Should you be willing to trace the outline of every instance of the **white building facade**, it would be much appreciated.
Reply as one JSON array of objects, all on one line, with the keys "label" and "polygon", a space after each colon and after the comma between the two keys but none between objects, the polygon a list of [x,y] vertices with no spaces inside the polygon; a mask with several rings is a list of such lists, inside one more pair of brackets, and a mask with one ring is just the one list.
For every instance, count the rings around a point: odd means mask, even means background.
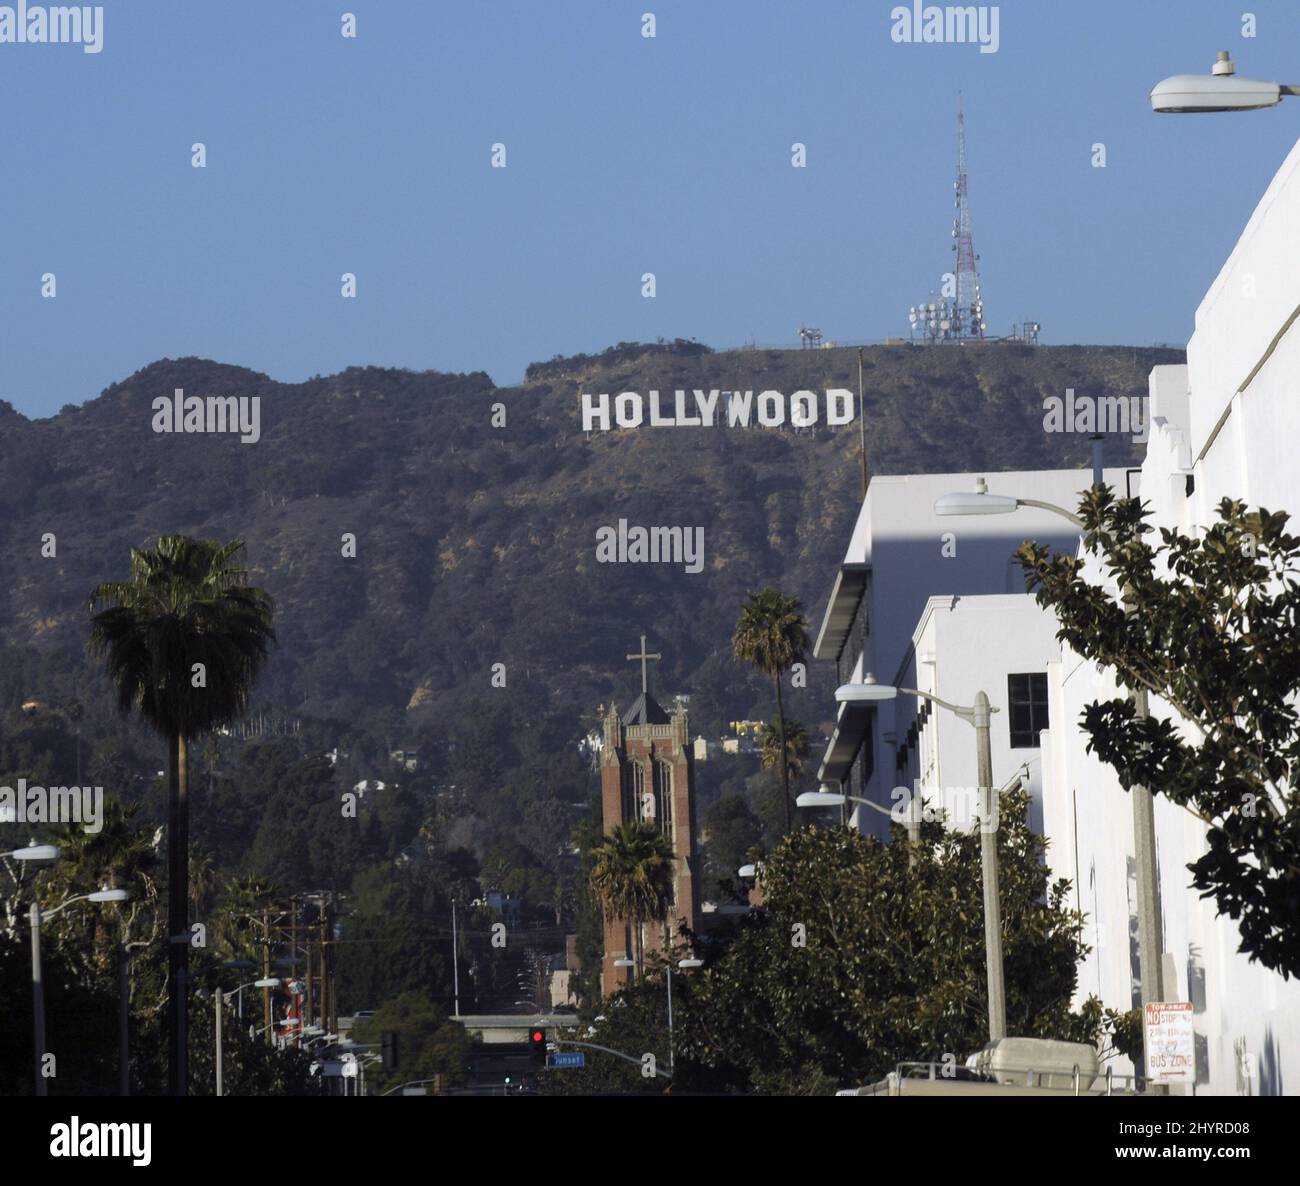
[{"label": "white building facade", "polygon": [[[1078,548],[1078,533],[1061,517],[1033,508],[991,518],[939,518],[932,508],[940,495],[973,488],[976,474],[874,478],[816,638],[814,655],[836,663],[838,683],[861,681],[870,671],[883,683],[913,687],[965,705],[982,689],[997,709],[992,728],[994,782],[1001,786],[1023,765],[1034,804],[1032,823],[1046,835],[1051,872],[1072,880],[1075,907],[1088,918],[1084,939],[1093,949],[1080,966],[1075,1004],[1094,994],[1108,1007],[1127,1011],[1140,1003],[1133,803],[1110,769],[1088,754],[1079,723],[1086,704],[1122,695],[1108,674],[1055,643],[1055,621],[1028,597],[1011,554],[1026,537],[1065,552]],[[1142,494],[1154,526],[1194,533],[1215,521],[1215,508],[1223,497],[1300,516],[1300,153],[1299,144],[1284,163],[1198,310],[1186,366],[1157,367],[1150,376],[1149,439],[1141,473],[1107,470],[1104,481],[1120,494]],[[1206,824],[1157,794],[1155,816],[1165,999],[1192,1003],[1197,1094],[1300,1094],[1300,986],[1242,956],[1236,924],[1190,888],[1188,866],[1206,852]],[[966,722],[902,696],[873,706],[842,706],[818,772],[822,782],[889,807],[896,787],[918,786],[934,800],[976,781],[973,730]],[[1061,472],[987,474],[990,492],[1075,507],[1092,474]],[[862,830],[885,834],[889,820],[871,811],[856,813]],[[1173,715],[1153,696],[1152,715]],[[1089,578],[1103,584],[1103,574],[1092,565]],[[1118,1058],[1116,1073],[1134,1069]]]},{"label": "white building facade", "polygon": [[[815,658],[836,663],[837,683],[859,682],[870,672],[880,681],[920,687],[896,676],[913,662],[916,630],[931,598],[941,595],[968,600],[983,595],[1012,596],[986,624],[971,653],[996,662],[1021,630],[1042,631],[1024,591],[1024,578],[1012,555],[1023,540],[1034,539],[1057,548],[1075,549],[1079,533],[1066,521],[1048,511],[1030,508],[999,517],[943,517],[934,512],[935,501],[947,493],[972,491],[983,474],[955,473],[874,477],[864,499],[846,555],[837,574],[813,649]],[[907,734],[919,708],[911,697],[872,706],[848,705],[839,708],[836,727],[818,768],[820,782],[888,807],[895,786],[910,785],[906,772]],[[1003,471],[987,475],[992,492],[1075,508],[1093,480],[1091,471]],[[984,687],[1004,724],[1008,718],[1006,672]],[[890,821],[876,811],[853,813],[862,831],[888,836]],[[1114,487],[1126,489],[1131,476],[1123,469],[1107,469],[1103,478]],[[953,720],[953,743],[959,750],[964,722]],[[1012,605],[1019,607],[1017,625],[1006,614]],[[1001,768],[995,749],[995,778]],[[965,686],[959,679],[949,690]]]},{"label": "white building facade", "polygon": [[[1139,484],[1154,525],[1193,534],[1216,521],[1215,507],[1224,496],[1300,516],[1300,415],[1296,387],[1300,359],[1300,144],[1279,171],[1198,310],[1186,366],[1155,368],[1150,379],[1150,438]],[[1166,997],[1192,1002],[1199,1093],[1270,1095],[1300,1093],[1300,987],[1240,955],[1237,926],[1189,888],[1187,866],[1206,851],[1204,823],[1157,795],[1155,805]],[[1084,752],[1084,738],[1072,727],[1087,703],[1117,695],[1113,681],[1093,666],[1068,653],[1051,670],[1048,711],[1053,725],[1043,738],[1044,811],[1054,870],[1075,880],[1081,907],[1090,916],[1088,940],[1095,949],[1080,969],[1079,997],[1095,992],[1110,1007],[1128,1008],[1138,1002],[1132,804],[1111,773]],[[1151,712],[1174,716],[1153,699]]]},{"label": "white building facade", "polygon": [[[958,706],[972,706],[977,693],[984,690],[995,710],[989,731],[994,785],[1002,787],[1017,776],[1031,796],[1030,827],[1044,833],[1040,752],[1040,733],[1049,725],[1048,672],[1061,659],[1055,621],[1026,593],[963,597],[931,597],[912,636],[912,644],[888,683],[921,691]],[[977,823],[976,795],[978,780],[975,730],[971,724],[935,704],[906,695],[897,702],[893,746],[896,757],[896,799],[906,803],[898,788],[910,789],[911,797],[944,810],[949,824],[970,831]]]}]

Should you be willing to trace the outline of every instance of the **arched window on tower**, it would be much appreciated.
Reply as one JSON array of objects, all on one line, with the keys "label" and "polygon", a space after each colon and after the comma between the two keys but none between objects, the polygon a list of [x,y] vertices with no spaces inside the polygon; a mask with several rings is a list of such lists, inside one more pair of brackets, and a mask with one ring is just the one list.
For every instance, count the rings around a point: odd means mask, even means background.
[{"label": "arched window on tower", "polygon": [[645,772],[641,763],[633,759],[628,761],[623,770],[622,789],[622,821],[629,822],[644,819]]},{"label": "arched window on tower", "polygon": [[672,769],[670,765],[663,761],[656,761],[654,771],[654,798],[656,810],[656,822],[661,832],[671,843],[673,839]]}]

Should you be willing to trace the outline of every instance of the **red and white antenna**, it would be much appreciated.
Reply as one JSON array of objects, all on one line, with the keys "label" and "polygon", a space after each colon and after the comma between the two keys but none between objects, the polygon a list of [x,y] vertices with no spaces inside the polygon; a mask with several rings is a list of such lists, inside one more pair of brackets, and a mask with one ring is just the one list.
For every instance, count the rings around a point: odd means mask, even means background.
[{"label": "red and white antenna", "polygon": [[950,338],[954,340],[982,340],[985,335],[986,325],[978,273],[978,256],[974,250],[969,198],[963,98],[959,95],[958,122],[958,161],[955,204],[958,212],[953,231],[953,249],[956,254],[955,277],[956,285],[954,306],[952,310]]}]

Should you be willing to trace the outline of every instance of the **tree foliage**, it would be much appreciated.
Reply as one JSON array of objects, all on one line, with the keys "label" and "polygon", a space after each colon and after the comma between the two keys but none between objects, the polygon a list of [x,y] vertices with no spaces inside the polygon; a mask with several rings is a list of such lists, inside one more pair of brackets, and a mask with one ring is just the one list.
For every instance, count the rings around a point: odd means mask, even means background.
[{"label": "tree foliage", "polygon": [[[1079,513],[1085,524],[1084,553],[1102,566],[1109,587],[1086,578],[1085,557],[1054,554],[1035,542],[1022,545],[1017,554],[1038,603],[1053,610],[1060,622],[1059,639],[1111,672],[1122,689],[1157,696],[1174,710],[1172,716],[1140,716],[1131,698],[1119,697],[1088,704],[1081,723],[1091,751],[1111,766],[1125,790],[1140,784],[1187,808],[1207,824],[1206,852],[1190,865],[1191,884],[1239,924],[1242,951],[1285,976],[1300,973],[1300,723],[1295,694],[1300,687],[1300,540],[1286,532],[1288,517],[1284,512],[1254,511],[1229,498],[1219,504],[1217,521],[1196,538],[1165,527],[1153,544],[1147,510],[1135,499],[1118,499],[1104,488],[1085,495]],[[1124,590],[1123,604],[1111,589]]]},{"label": "tree foliage", "polygon": [[634,820],[617,825],[594,853],[590,877],[592,889],[603,905],[607,919],[626,921],[632,926],[636,940],[638,965],[642,964],[642,929],[645,924],[666,918],[674,899],[673,853],[667,838],[651,823]]},{"label": "tree foliage", "polygon": [[781,679],[796,662],[803,661],[809,642],[806,623],[799,600],[770,586],[749,595],[741,610],[733,636],[733,652],[738,661],[751,665],[773,681],[777,709],[775,749],[779,762],[786,829],[790,828],[790,767]]},{"label": "tree foliage", "polygon": [[[987,1041],[987,1006],[979,834],[953,831],[934,821],[922,824],[923,842],[913,869],[900,829],[888,845],[848,828],[804,828],[790,834],[763,863],[764,908],[746,920],[738,937],[696,983],[678,1038],[681,1055],[720,1077],[734,1090],[796,1094],[881,1078],[900,1061],[966,1057]],[[1003,796],[998,837],[1008,1026],[1012,1034],[1095,1041],[1102,1013],[1094,1001],[1077,1015],[1070,1010],[1077,961],[1084,955],[1081,916],[1067,908],[1068,881],[1052,879],[1043,861],[1045,842],[1026,825],[1027,795],[1018,791]]]}]

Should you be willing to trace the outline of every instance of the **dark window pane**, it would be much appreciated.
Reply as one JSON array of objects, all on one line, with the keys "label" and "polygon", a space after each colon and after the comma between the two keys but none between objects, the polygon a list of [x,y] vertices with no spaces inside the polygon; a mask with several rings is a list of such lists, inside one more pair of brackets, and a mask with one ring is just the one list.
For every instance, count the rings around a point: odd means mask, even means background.
[{"label": "dark window pane", "polygon": [[1011,748],[1039,748],[1039,731],[1048,727],[1047,682],[1045,673],[1009,674],[1008,679],[1009,730]]}]

